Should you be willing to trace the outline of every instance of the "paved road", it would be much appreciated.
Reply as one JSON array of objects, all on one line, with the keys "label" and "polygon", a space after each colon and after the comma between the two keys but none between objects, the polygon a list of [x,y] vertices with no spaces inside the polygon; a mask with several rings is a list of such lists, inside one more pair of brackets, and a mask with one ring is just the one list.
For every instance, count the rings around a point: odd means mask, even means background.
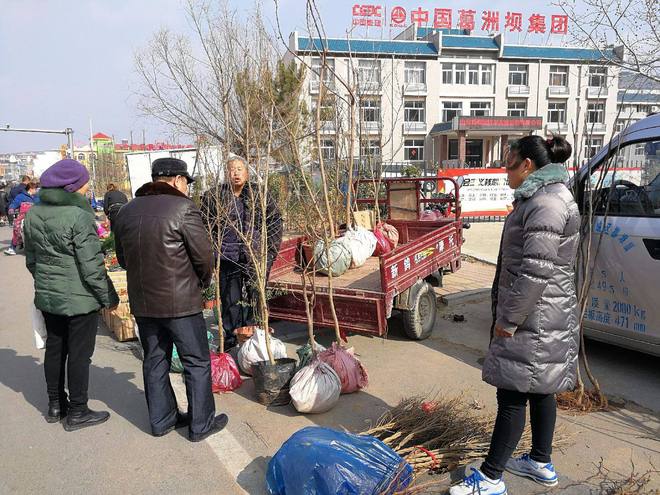
[{"label": "paved road", "polygon": [[[145,433],[148,427],[139,360],[134,356],[135,344],[120,344],[100,328],[91,373],[92,407],[108,408],[114,416],[103,426],[66,434],[59,425],[49,425],[42,419],[46,406],[42,368],[42,352],[34,349],[29,313],[32,283],[21,256],[0,257],[0,410],[4,423],[0,430],[4,448],[0,449],[0,493],[85,493],[120,494],[183,493],[264,494],[264,471],[269,458],[290,435],[300,428],[314,424],[362,431],[402,397],[420,394],[464,395],[468,401],[476,400],[484,405],[483,414],[495,412],[494,390],[480,380],[480,365],[488,343],[489,303],[481,294],[443,308],[433,336],[424,342],[412,342],[403,337],[399,318],[392,319],[388,340],[353,335],[350,340],[370,373],[370,387],[364,391],[343,397],[334,409],[322,415],[298,415],[291,406],[266,409],[254,401],[253,383],[248,379],[236,393],[216,396],[217,409],[230,413],[228,430],[200,444],[192,444],[176,432],[158,440]],[[573,439],[572,446],[555,454],[555,462],[561,474],[564,493],[588,493],[594,486],[584,481],[596,472],[595,465],[602,456],[608,468],[627,475],[632,458],[638,471],[644,471],[651,462],[660,467],[659,426],[660,373],[655,360],[602,345],[593,365],[616,394],[639,402],[609,413],[577,417],[562,415],[560,422]],[[282,322],[276,324],[278,335],[286,342],[289,355],[295,355],[295,348],[306,340],[303,327]],[[537,486],[512,476],[508,481],[511,495],[541,492]],[[186,403],[179,375],[172,376],[181,405]],[[329,345],[332,334],[321,330],[318,340]],[[455,313],[465,314],[466,323],[454,323],[450,317]],[[0,243],[8,241],[9,229],[0,228]]]},{"label": "paved road", "polygon": [[[140,364],[129,346],[117,343],[104,329],[99,334],[90,374],[90,407],[108,409],[112,415],[110,421],[98,427],[68,433],[58,424],[47,424],[43,417],[47,408],[43,370],[43,351],[35,350],[29,311],[32,294],[32,279],[24,264],[24,256],[8,257],[0,254],[0,413],[3,422],[0,428],[0,494],[18,493],[69,494],[243,493],[217,456],[209,443],[193,444],[176,432],[159,439],[149,436]],[[0,227],[0,245],[3,249],[9,238],[9,228]]]}]

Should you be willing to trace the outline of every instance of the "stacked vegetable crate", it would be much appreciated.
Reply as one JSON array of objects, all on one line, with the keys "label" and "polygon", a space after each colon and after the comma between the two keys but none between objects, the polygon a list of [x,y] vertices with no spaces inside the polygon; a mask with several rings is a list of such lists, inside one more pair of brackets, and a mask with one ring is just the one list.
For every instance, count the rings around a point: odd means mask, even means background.
[{"label": "stacked vegetable crate", "polygon": [[102,311],[102,316],[105,323],[112,331],[118,341],[122,342],[136,338],[135,327],[135,321],[131,314],[128,299],[126,271],[120,270],[118,271],[109,271],[108,274],[113,283],[119,297],[120,302],[116,309],[112,310],[104,308]]}]

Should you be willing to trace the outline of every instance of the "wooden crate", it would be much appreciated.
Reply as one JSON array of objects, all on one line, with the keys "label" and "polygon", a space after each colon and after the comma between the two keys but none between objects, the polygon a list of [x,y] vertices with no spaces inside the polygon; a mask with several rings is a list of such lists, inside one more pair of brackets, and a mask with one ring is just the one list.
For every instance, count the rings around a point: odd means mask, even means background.
[{"label": "wooden crate", "polygon": [[125,310],[112,310],[104,309],[102,312],[103,319],[107,326],[113,333],[118,341],[122,342],[136,339],[135,328],[135,322],[130,312],[126,313]]}]

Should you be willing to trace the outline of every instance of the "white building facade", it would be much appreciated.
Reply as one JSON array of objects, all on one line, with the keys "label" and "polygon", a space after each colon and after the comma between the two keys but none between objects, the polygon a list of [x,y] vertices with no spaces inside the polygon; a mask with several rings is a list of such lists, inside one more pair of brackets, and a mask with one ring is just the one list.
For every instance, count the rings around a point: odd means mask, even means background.
[{"label": "white building facade", "polygon": [[[574,162],[593,155],[614,133],[617,110],[618,69],[607,62],[600,51],[580,48],[522,46],[504,44],[502,36],[474,36],[455,30],[447,31],[411,26],[394,40],[309,39],[292,32],[289,49],[310,67],[304,87],[304,97],[310,109],[316,108],[320,86],[321,51],[325,53],[327,64],[323,77],[329,93],[335,93],[337,100],[347,100],[350,94],[347,85],[357,97],[359,128],[354,134],[354,158],[376,154],[383,163],[411,164],[424,169],[455,167],[498,167],[509,141],[530,134],[565,136],[574,147]],[[322,111],[323,117],[322,152],[325,158],[346,157],[346,114],[339,114],[334,122]],[[614,50],[606,56],[617,56]]]}]

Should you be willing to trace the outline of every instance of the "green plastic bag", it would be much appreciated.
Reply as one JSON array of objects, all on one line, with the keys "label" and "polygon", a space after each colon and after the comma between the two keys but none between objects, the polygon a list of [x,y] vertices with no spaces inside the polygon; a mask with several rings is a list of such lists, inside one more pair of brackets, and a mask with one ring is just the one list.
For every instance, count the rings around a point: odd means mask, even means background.
[{"label": "green plastic bag", "polygon": [[[176,345],[173,345],[172,356],[170,371],[172,373],[183,373],[184,369],[177,351]],[[217,347],[214,342],[214,337],[212,333],[207,330],[207,336],[209,348],[212,352],[217,352]]]},{"label": "green plastic bag", "polygon": [[[309,342],[296,350],[299,360],[297,370],[300,370],[311,362],[313,356],[311,344]],[[325,347],[321,346],[320,344],[316,343],[316,352],[318,353],[324,351]]]}]

